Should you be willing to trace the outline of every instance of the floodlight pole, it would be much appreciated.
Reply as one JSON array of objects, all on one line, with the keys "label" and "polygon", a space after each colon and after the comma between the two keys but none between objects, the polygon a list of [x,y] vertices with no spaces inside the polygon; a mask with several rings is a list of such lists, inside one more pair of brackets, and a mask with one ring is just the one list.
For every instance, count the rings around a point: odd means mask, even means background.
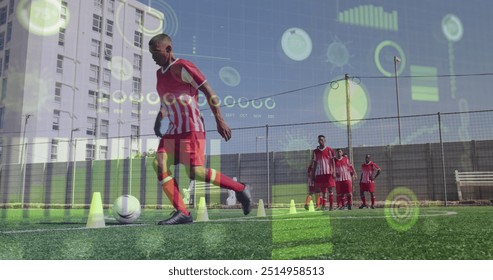
[{"label": "floodlight pole", "polygon": [[346,95],[346,103],[347,123],[347,129],[348,149],[348,155],[351,163],[353,162],[353,158],[352,137],[351,119],[350,104],[350,90],[349,75],[345,74]]},{"label": "floodlight pole", "polygon": [[23,129],[21,153],[21,159],[20,157],[21,165],[22,176],[21,197],[21,208],[24,208],[25,204],[25,185],[26,167],[25,156],[27,149],[27,142],[25,137],[27,124],[28,124],[28,120],[32,115],[28,114],[26,115],[25,116],[25,120]]},{"label": "floodlight pole", "polygon": [[398,127],[398,131],[399,145],[401,145],[402,144],[401,139],[401,131],[400,112],[399,92],[398,82],[397,69],[397,63],[401,63],[401,59],[399,57],[395,56],[393,57],[394,65],[395,83],[396,93],[397,111]]}]

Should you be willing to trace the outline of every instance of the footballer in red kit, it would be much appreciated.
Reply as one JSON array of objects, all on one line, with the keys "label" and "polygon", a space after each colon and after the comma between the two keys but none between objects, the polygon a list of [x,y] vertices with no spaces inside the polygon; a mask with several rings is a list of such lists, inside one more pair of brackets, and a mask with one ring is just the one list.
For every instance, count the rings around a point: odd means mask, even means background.
[{"label": "footballer in red kit", "polygon": [[[320,188],[320,192],[322,193],[321,208],[322,210],[333,209],[333,189],[335,186],[335,182],[333,177],[334,173],[334,160],[335,154],[332,148],[324,144],[326,140],[324,135],[319,135],[318,140],[319,146],[313,150],[312,157],[313,166],[314,170],[314,179],[316,188]],[[330,208],[327,208],[327,192],[329,195],[329,204]]]},{"label": "footballer in red kit", "polygon": [[[336,179],[336,183],[337,201],[338,207],[341,211],[345,207],[350,210],[352,209],[352,177],[355,177],[356,175],[354,168],[347,157],[343,153],[342,149],[337,149],[337,155],[335,159]],[[347,199],[347,206],[346,203],[346,197]]]},{"label": "footballer in red kit", "polygon": [[[171,217],[158,222],[159,225],[171,225],[192,223],[193,219],[184,202],[179,190],[177,181],[171,174],[170,165],[183,164],[190,179],[199,179],[227,189],[235,191],[237,200],[241,203],[244,215],[248,215],[251,210],[251,197],[249,186],[236,181],[214,169],[204,167],[206,137],[204,123],[199,107],[198,100],[199,91],[203,93],[214,116],[218,133],[227,141],[231,139],[232,133],[222,116],[217,95],[200,71],[192,62],[175,57],[171,38],[166,34],[158,34],[149,40],[149,50],[153,59],[159,67],[156,73],[157,77],[157,91],[161,100],[161,107],[155,121],[154,132],[160,139],[154,166],[161,187],[175,209]],[[169,122],[166,128],[165,118]]]},{"label": "footballer in red kit", "polygon": [[369,208],[366,201],[365,192],[370,192],[371,205],[370,206],[373,210],[375,207],[375,202],[376,198],[374,193],[375,193],[375,180],[379,175],[381,171],[380,167],[375,163],[371,159],[371,155],[367,154],[365,157],[365,162],[361,165],[362,171],[360,179],[360,196],[363,204],[359,207],[360,209],[365,208]]}]

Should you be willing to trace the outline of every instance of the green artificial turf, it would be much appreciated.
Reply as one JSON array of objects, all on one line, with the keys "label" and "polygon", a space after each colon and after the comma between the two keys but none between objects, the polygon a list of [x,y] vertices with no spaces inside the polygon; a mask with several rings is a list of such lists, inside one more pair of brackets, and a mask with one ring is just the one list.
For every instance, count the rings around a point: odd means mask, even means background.
[{"label": "green artificial turf", "polygon": [[[383,208],[309,212],[299,207],[294,214],[288,209],[266,209],[267,217],[257,217],[256,208],[246,218],[239,209],[208,209],[209,221],[177,226],[157,226],[156,222],[167,217],[170,210],[144,209],[136,224],[121,226],[112,217],[109,209],[105,209],[105,228],[85,229],[89,211],[85,209],[0,209],[0,259],[25,259],[58,260],[62,259],[81,260],[85,259],[98,260],[168,259],[175,260],[223,260],[318,259],[408,260],[459,259],[493,259],[493,208],[489,206],[470,206],[466,207],[423,207],[416,211],[400,211],[390,215]],[[416,219],[409,218],[408,213],[417,214]]]}]

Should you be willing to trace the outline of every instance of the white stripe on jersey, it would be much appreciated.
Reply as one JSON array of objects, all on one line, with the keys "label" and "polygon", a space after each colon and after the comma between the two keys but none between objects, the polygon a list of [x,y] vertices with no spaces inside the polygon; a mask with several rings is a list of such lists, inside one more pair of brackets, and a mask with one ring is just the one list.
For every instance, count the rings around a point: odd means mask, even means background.
[{"label": "white stripe on jersey", "polygon": [[315,175],[319,175],[332,174],[332,170],[331,165],[332,160],[329,147],[325,146],[322,150],[317,147],[318,148],[314,150],[314,159],[316,163],[316,166]]},{"label": "white stripe on jersey", "polygon": [[374,182],[369,179],[370,176],[373,172],[368,171],[370,170],[364,169],[362,171],[362,178],[361,182],[364,183],[369,183]]},{"label": "white stripe on jersey", "polygon": [[335,159],[336,175],[336,181],[344,181],[351,180],[351,173],[352,169],[347,158],[343,157],[340,159]]}]

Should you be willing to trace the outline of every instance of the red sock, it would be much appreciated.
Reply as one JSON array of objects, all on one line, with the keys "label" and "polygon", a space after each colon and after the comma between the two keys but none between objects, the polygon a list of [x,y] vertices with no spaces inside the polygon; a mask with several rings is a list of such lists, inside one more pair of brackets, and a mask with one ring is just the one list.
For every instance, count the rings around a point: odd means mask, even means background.
[{"label": "red sock", "polygon": [[334,197],[333,193],[329,193],[329,207],[331,208],[333,207]]},{"label": "red sock", "polygon": [[362,205],[366,205],[366,199],[364,193],[362,194],[360,194],[361,199],[362,203]]},{"label": "red sock", "polygon": [[174,208],[180,211],[186,215],[187,215],[188,217],[189,213],[182,198],[181,194],[179,190],[178,185],[175,179],[170,176],[165,176],[163,180],[160,181],[162,185],[162,188],[164,192],[168,198],[170,202],[172,202]]},{"label": "red sock", "polygon": [[321,206],[322,200],[322,199],[321,195],[317,195],[317,208]]},{"label": "red sock", "polygon": [[374,194],[375,193],[371,193],[371,205],[374,206],[376,198]]},{"label": "red sock", "polygon": [[322,207],[325,207],[327,203],[327,199],[328,198],[324,197],[322,199]]},{"label": "red sock", "polygon": [[337,206],[338,208],[342,207],[342,202],[341,195],[339,194],[337,194]]},{"label": "red sock", "polygon": [[343,207],[346,203],[346,199],[344,194],[342,195],[341,196],[341,203]]},{"label": "red sock", "polygon": [[244,185],[221,173],[213,169],[207,167],[206,172],[206,176],[205,180],[206,182],[210,182],[217,186],[228,189],[238,192],[240,192],[244,190]]},{"label": "red sock", "polygon": [[349,194],[347,195],[348,205],[352,205],[352,194]]}]

